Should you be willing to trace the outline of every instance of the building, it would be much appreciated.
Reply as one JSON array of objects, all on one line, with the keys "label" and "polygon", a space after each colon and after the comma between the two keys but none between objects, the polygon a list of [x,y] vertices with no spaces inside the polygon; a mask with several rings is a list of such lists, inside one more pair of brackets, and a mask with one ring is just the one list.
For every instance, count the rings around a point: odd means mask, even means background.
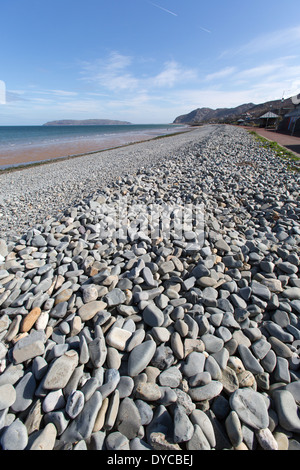
[{"label": "building", "polygon": [[275,128],[276,126],[277,121],[279,117],[278,115],[272,112],[268,112],[263,115],[259,117],[259,127],[263,127],[268,128],[268,127]]},{"label": "building", "polygon": [[278,132],[300,137],[300,105],[298,105],[294,110],[290,112],[285,115],[284,116],[278,127]]}]

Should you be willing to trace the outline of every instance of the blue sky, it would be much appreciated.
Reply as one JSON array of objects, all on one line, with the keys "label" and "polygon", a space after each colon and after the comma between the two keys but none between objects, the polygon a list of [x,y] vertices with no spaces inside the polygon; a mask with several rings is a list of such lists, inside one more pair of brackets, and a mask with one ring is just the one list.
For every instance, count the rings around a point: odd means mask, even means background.
[{"label": "blue sky", "polygon": [[[136,123],[171,123],[178,115],[187,113],[198,107],[231,107],[250,102],[257,103],[294,95],[300,92],[300,0],[253,0],[249,1],[229,0],[109,0],[0,0],[0,99],[0,125],[38,125],[50,120],[99,118],[124,120]],[[6,102],[2,105],[4,85],[6,89]]]}]

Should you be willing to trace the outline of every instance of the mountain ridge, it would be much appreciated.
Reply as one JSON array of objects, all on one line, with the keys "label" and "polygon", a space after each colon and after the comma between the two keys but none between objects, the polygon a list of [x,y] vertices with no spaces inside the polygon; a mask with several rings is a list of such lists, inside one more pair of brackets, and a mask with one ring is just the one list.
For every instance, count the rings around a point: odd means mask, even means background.
[{"label": "mountain ridge", "polygon": [[186,114],[179,116],[174,120],[173,124],[194,124],[208,122],[223,122],[233,120],[243,119],[246,117],[249,119],[255,119],[267,112],[271,111],[282,116],[283,110],[285,115],[290,110],[294,109],[294,105],[291,97],[284,100],[274,100],[259,104],[249,103],[240,105],[234,108],[219,108],[215,109],[209,108],[198,108]]}]

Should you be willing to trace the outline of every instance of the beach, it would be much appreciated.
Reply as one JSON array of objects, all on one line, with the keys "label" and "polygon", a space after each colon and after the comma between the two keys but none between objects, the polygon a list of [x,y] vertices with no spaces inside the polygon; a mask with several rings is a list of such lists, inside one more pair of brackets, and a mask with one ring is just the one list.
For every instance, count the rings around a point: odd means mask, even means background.
[{"label": "beach", "polygon": [[0,127],[0,171],[8,168],[33,164],[41,162],[48,161],[76,156],[119,147],[130,144],[153,139],[153,138],[171,134],[185,132],[189,130],[188,126],[156,125],[108,125],[104,126],[32,126]]},{"label": "beach", "polygon": [[134,451],[137,457],[143,451],[195,454],[195,461],[200,457],[199,450],[300,450],[300,278],[300,223],[299,172],[292,169],[289,161],[281,158],[242,128],[224,125],[207,125],[184,133],[69,159],[59,160],[0,174],[0,445],[3,450],[79,450]]}]

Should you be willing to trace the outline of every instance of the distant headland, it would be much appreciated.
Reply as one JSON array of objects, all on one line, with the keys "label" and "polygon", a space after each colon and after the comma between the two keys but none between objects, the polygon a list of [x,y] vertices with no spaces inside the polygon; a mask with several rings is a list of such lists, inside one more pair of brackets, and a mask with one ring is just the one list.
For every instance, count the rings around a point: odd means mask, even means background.
[{"label": "distant headland", "polygon": [[131,125],[132,123],[124,121],[113,120],[101,119],[89,119],[87,120],[58,120],[45,123],[44,126],[83,126],[102,125]]}]

